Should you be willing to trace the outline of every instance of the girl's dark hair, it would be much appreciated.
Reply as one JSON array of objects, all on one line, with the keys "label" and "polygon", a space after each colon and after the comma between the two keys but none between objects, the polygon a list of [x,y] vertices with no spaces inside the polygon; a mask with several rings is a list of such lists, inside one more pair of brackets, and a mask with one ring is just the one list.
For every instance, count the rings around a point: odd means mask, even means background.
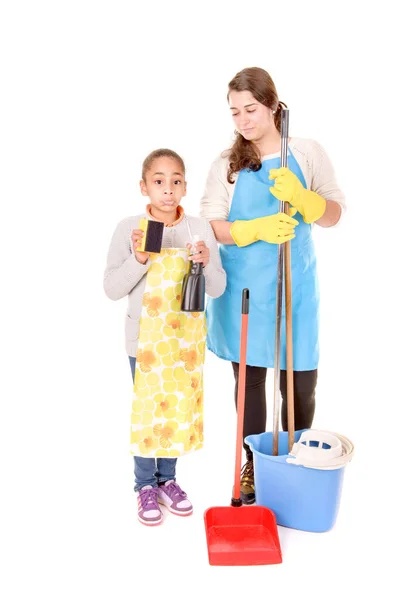
[{"label": "girl's dark hair", "polygon": [[161,148],[153,151],[144,159],[142,166],[142,179],[144,180],[147,172],[149,171],[154,160],[166,157],[171,158],[177,161],[180,165],[182,169],[183,175],[185,174],[185,165],[183,160],[177,153],[172,150],[165,148]]},{"label": "girl's dark hair", "polygon": [[[281,121],[281,111],[283,106],[288,107],[285,103],[279,101],[277,91],[274,82],[268,73],[263,69],[256,67],[250,67],[238,72],[228,85],[228,101],[229,95],[232,91],[249,91],[257,101],[274,111],[275,111],[274,118],[276,128],[280,133]],[[232,176],[236,173],[245,168],[255,171],[261,169],[261,157],[257,148],[251,141],[247,140],[239,133],[235,132],[236,139],[228,154],[229,164],[227,179],[229,183],[233,183]]]}]

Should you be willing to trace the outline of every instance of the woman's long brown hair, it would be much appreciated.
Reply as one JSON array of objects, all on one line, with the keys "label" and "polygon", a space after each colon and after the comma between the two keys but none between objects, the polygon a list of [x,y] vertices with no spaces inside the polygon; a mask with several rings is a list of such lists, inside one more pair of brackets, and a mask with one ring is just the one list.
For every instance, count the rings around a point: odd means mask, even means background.
[{"label": "woman's long brown hair", "polygon": [[[285,103],[279,101],[277,91],[274,82],[268,73],[263,69],[256,67],[244,69],[235,75],[228,86],[228,101],[230,92],[235,91],[239,92],[244,91],[249,91],[257,101],[275,111],[274,118],[276,128],[280,133],[281,121],[281,110]],[[228,154],[229,164],[227,179],[229,183],[233,183],[232,176],[236,173],[243,169],[250,169],[257,172],[261,167],[261,157],[257,148],[252,142],[247,140],[239,133],[235,132],[236,139]]]}]

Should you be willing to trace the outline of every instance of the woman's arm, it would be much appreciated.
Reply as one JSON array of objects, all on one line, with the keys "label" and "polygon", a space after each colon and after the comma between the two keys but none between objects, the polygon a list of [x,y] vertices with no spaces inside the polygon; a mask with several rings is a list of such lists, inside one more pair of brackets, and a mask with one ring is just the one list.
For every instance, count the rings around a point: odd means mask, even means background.
[{"label": "woman's arm", "polygon": [[220,156],[213,162],[209,171],[203,196],[200,202],[200,215],[208,220],[211,224],[217,242],[224,244],[229,244],[233,245],[235,243],[230,233],[230,229],[232,222],[227,221],[229,213],[230,207],[229,197],[231,184],[228,183],[226,178],[227,160]]},{"label": "woman's arm", "polygon": [[324,213],[321,218],[316,221],[315,223],[320,226],[325,228],[334,226],[339,222],[342,212],[342,206],[338,202],[331,200],[326,200],[326,208]]},{"label": "woman's arm", "polygon": [[217,241],[222,244],[231,245],[235,244],[235,243],[230,233],[230,229],[233,223],[225,220],[212,220],[211,225],[213,230]]},{"label": "woman's arm", "polygon": [[210,261],[204,269],[204,273],[206,282],[206,293],[211,297],[215,298],[221,296],[225,290],[226,286],[226,274],[222,266],[217,243],[213,230],[209,222],[205,219],[205,224],[206,232],[204,241],[210,252]]},{"label": "woman's arm", "polygon": [[320,226],[326,228],[334,226],[339,222],[342,215],[346,209],[345,197],[337,182],[333,166],[326,152],[319,143],[314,142],[313,147],[313,174],[311,184],[311,190],[323,197],[326,201],[326,208],[324,213],[319,219],[314,222]]}]

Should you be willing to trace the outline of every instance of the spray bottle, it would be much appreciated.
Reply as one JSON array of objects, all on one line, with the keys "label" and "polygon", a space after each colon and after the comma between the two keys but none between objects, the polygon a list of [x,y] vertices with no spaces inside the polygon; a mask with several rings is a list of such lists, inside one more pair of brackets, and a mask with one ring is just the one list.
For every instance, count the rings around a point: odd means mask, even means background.
[{"label": "spray bottle", "polygon": [[[192,260],[189,272],[185,275],[182,286],[182,298],[181,311],[188,312],[203,312],[205,307],[205,278],[203,272],[203,267],[202,263],[195,263]],[[195,245],[199,240],[199,235],[194,235],[192,241],[192,245],[190,253],[191,255],[196,254]]]}]

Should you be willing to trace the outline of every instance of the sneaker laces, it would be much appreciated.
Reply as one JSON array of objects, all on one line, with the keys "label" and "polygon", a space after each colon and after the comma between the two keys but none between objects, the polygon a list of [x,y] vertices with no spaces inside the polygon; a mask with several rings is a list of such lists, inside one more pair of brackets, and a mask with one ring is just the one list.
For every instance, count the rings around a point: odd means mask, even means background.
[{"label": "sneaker laces", "polygon": [[186,499],[187,495],[180,487],[175,481],[171,481],[168,485],[169,486],[162,486],[165,487],[163,488],[168,490],[168,495],[170,495],[174,502],[176,500]]},{"label": "sneaker laces", "polygon": [[251,461],[247,461],[242,468],[241,475],[241,483],[248,484],[252,486],[254,485],[254,467],[252,459]]},{"label": "sneaker laces", "polygon": [[145,489],[142,488],[139,492],[142,508],[145,511],[150,510],[159,509],[157,500],[158,496],[157,488]]}]

